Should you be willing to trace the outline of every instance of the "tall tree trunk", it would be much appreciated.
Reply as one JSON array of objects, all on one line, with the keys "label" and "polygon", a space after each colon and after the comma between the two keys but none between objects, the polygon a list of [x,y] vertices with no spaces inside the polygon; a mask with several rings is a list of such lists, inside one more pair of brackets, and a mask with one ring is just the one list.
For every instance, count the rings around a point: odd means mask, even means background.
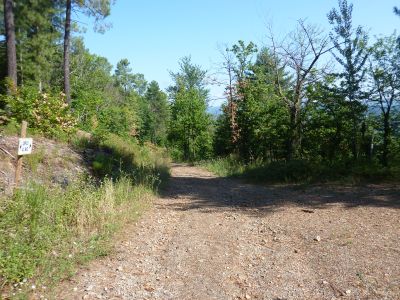
[{"label": "tall tree trunk", "polygon": [[297,107],[293,106],[289,108],[290,118],[290,129],[288,145],[287,154],[287,160],[289,161],[295,158],[296,157],[297,139],[297,130],[296,126],[297,120],[297,113],[296,108]]},{"label": "tall tree trunk", "polygon": [[71,103],[70,88],[70,41],[71,19],[71,7],[72,5],[71,0],[67,0],[66,3],[66,15],[65,24],[64,45],[64,59],[63,63],[64,75],[64,92],[66,96],[66,101],[69,105]]},{"label": "tall tree trunk", "polygon": [[301,106],[301,92],[302,86],[300,83],[296,88],[293,103],[289,106],[290,122],[290,132],[287,153],[287,160],[297,159],[300,155],[301,139],[301,126],[300,122]]},{"label": "tall tree trunk", "polygon": [[357,118],[354,112],[354,109],[352,109],[352,130],[351,143],[351,147],[353,158],[356,161],[358,158],[358,145],[357,141],[358,131]]},{"label": "tall tree trunk", "polygon": [[7,75],[12,81],[15,86],[17,85],[17,70],[16,47],[15,28],[14,21],[13,4],[13,0],[4,0],[4,18],[6,33],[7,55]]},{"label": "tall tree trunk", "polygon": [[236,106],[234,102],[233,83],[233,77],[231,68],[229,68],[228,73],[229,78],[228,93],[228,98],[229,108],[230,120],[231,138],[231,142],[234,149],[236,145],[239,137],[239,136],[237,128],[236,117]]},{"label": "tall tree trunk", "polygon": [[390,135],[390,124],[389,113],[385,113],[383,117],[384,117],[384,125],[383,144],[382,163],[383,166],[387,167],[388,165],[388,155],[389,151]]}]

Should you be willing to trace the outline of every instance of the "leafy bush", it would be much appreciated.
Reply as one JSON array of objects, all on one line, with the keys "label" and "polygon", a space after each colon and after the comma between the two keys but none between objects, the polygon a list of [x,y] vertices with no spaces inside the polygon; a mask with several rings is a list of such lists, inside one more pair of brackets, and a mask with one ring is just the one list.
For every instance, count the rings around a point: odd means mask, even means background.
[{"label": "leafy bush", "polygon": [[23,119],[28,122],[30,127],[48,136],[58,136],[63,133],[71,133],[74,129],[76,125],[76,121],[71,113],[69,108],[65,101],[65,96],[63,93],[55,94],[38,92],[36,88],[30,87],[20,87],[22,88],[16,89],[8,95],[2,95],[3,100],[6,104],[6,109],[11,119],[17,121],[19,124]]},{"label": "leafy bush", "polygon": [[98,123],[94,131],[98,136],[106,137],[110,133],[117,135],[128,137],[135,137],[137,134],[137,128],[138,122],[137,117],[135,113],[132,109],[127,106],[114,106],[110,105],[100,110],[97,119]]}]

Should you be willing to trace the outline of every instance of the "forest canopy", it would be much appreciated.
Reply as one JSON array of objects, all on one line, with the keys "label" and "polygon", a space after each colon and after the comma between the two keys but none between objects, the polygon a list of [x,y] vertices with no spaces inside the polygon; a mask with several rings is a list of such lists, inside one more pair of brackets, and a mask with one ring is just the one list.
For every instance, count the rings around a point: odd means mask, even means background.
[{"label": "forest canopy", "polygon": [[371,38],[363,27],[352,22],[353,5],[345,0],[338,0],[338,6],[325,13],[330,25],[330,32],[301,19],[283,40],[270,28],[266,28],[266,39],[258,45],[240,40],[221,51],[221,71],[227,79],[225,83],[225,101],[218,116],[208,113],[209,91],[209,73],[201,66],[195,64],[189,55],[179,60],[179,69],[170,72],[172,85],[164,92],[156,81],[148,81],[143,74],[135,72],[135,65],[124,57],[113,67],[106,58],[90,53],[78,31],[82,30],[80,22],[71,17],[71,12],[89,17],[94,28],[101,33],[108,29],[107,17],[112,13],[113,1],[105,0],[87,1],[4,0],[1,31],[5,38],[0,43],[0,57],[2,85],[0,104],[0,122],[7,127],[26,119],[37,131],[50,136],[70,135],[78,128],[101,138],[111,133],[142,143],[147,142],[168,148],[176,160],[195,161],[216,158],[224,158],[247,166],[252,165],[265,166],[277,163],[286,166],[292,162],[309,167],[324,166],[341,174],[359,168],[381,170],[380,174],[398,174],[400,158],[399,66],[400,48],[398,34]]}]

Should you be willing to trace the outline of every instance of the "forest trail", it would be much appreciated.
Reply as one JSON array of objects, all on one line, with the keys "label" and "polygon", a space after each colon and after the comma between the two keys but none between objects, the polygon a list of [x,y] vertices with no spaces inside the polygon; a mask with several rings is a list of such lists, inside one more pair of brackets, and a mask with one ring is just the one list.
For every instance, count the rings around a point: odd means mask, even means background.
[{"label": "forest trail", "polygon": [[93,262],[59,287],[52,296],[57,299],[335,299],[343,297],[349,299],[396,299],[400,294],[400,217],[399,189],[393,186],[333,187],[269,186],[265,187],[246,184],[230,179],[218,178],[200,168],[177,164],[172,166],[172,176],[168,187],[150,210],[136,224],[126,229],[117,242],[115,251],[109,256]]}]

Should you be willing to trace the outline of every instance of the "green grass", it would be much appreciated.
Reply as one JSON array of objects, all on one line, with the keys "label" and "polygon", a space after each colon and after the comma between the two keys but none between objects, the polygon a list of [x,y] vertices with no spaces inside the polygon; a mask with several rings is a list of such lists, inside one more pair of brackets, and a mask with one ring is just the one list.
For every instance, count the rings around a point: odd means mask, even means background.
[{"label": "green grass", "polygon": [[45,151],[43,148],[39,148],[34,151],[29,155],[26,155],[24,158],[24,162],[29,168],[31,170],[34,172],[36,172],[38,168],[39,164],[43,163],[45,159],[46,155]]},{"label": "green grass", "polygon": [[17,191],[10,199],[1,199],[0,218],[0,277],[2,286],[20,282],[28,278],[36,284],[49,284],[49,281],[56,281],[72,272],[76,264],[107,253],[110,239],[113,233],[123,225],[132,221],[151,203],[152,192],[151,188],[141,185],[134,185],[130,178],[122,177],[115,181],[107,179],[99,186],[82,181],[64,189],[60,187],[49,187],[32,184]]},{"label": "green grass", "polygon": [[355,183],[366,182],[375,182],[400,181],[400,168],[396,167],[389,168],[385,168],[376,163],[370,162],[361,162],[357,164],[350,162],[340,162],[333,164],[309,161],[305,160],[281,161],[273,162],[269,163],[257,162],[246,164],[233,156],[223,158],[219,158],[207,161],[201,162],[200,165],[219,176],[240,178],[250,182],[259,183],[297,183],[301,184],[331,182]]},{"label": "green grass", "polygon": [[[168,176],[168,157],[164,150],[151,145],[141,145],[114,135],[110,135],[100,142],[78,141],[74,145],[82,150],[90,150],[91,155],[84,160],[93,173],[73,181],[65,187],[49,184],[39,184],[32,182],[22,187],[11,197],[0,196],[0,300],[2,290],[12,294],[21,288],[20,297],[29,296],[29,287],[33,284],[38,287],[44,285],[48,287],[57,283],[60,279],[70,276],[78,265],[99,256],[107,255],[112,248],[112,237],[122,226],[135,220],[149,206],[160,185]],[[34,171],[43,161],[43,153],[39,151],[26,160],[27,165]]]},{"label": "green grass", "polygon": [[161,149],[150,144],[145,145],[141,145],[134,141],[110,134],[96,145],[91,165],[95,175],[100,178],[107,177],[118,179],[121,175],[128,176],[137,184],[141,184],[155,188],[155,189],[168,178],[169,174],[168,166],[169,162],[169,158],[165,150]]}]

